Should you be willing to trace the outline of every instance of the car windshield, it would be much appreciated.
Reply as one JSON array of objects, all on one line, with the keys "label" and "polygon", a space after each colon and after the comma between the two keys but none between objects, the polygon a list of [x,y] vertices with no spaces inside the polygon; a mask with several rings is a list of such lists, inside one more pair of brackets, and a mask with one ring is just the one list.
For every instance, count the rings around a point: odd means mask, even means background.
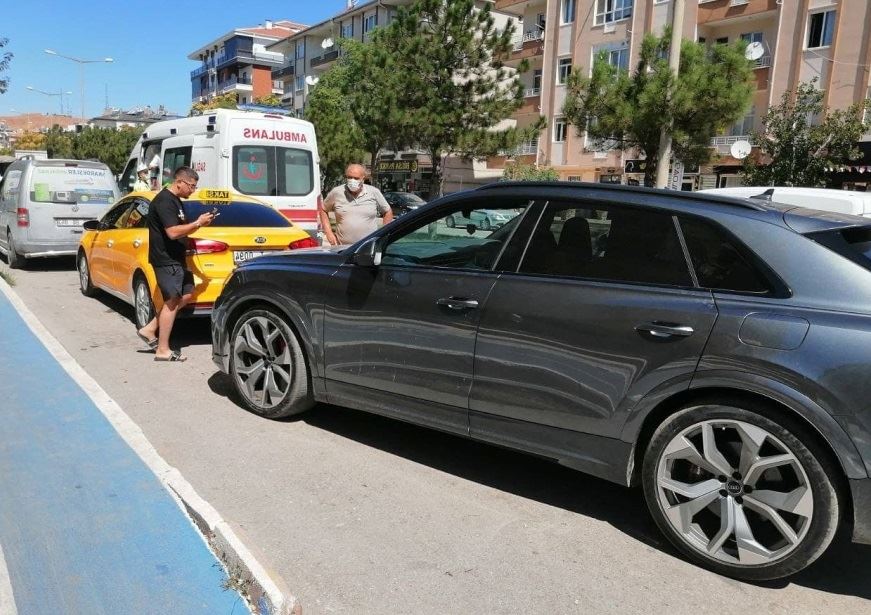
[{"label": "car windshield", "polygon": [[221,204],[204,203],[199,201],[184,201],[183,205],[187,220],[194,221],[203,213],[210,212],[214,208],[218,209],[219,215],[213,221],[211,226],[216,227],[287,227],[292,226],[291,222],[276,210],[266,205],[257,203],[241,202],[237,201]]}]

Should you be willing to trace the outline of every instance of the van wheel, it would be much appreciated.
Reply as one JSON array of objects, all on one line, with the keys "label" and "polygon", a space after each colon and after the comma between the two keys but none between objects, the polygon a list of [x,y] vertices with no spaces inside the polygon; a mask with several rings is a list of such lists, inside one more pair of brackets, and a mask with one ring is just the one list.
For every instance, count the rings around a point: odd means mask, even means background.
[{"label": "van wheel", "polygon": [[694,563],[726,576],[749,581],[771,580],[792,575],[814,562],[829,547],[840,521],[839,497],[835,487],[839,471],[798,424],[751,402],[724,399],[686,407],[668,418],[657,428],[643,457],[642,478],[644,495],[654,520],[673,545]]},{"label": "van wheel", "polygon": [[309,382],[309,375],[303,351],[294,333],[282,317],[269,310],[253,309],[242,315],[234,327],[230,339],[230,356],[229,373],[245,407],[251,411],[268,418],[282,418],[301,413],[311,408],[314,404]]},{"label": "van wheel", "polygon": [[84,252],[79,252],[77,263],[77,268],[79,276],[80,286],[80,290],[83,295],[87,297],[91,297],[95,295],[95,290],[90,275],[89,267],[86,256]]},{"label": "van wheel", "polygon": [[25,266],[25,258],[17,252],[11,231],[9,231],[7,237],[7,262],[10,268],[17,269],[23,269]]},{"label": "van wheel", "polygon": [[133,287],[134,295],[134,303],[135,319],[137,328],[141,329],[153,319],[155,313],[150,290],[146,281],[141,275],[137,275],[134,281]]}]

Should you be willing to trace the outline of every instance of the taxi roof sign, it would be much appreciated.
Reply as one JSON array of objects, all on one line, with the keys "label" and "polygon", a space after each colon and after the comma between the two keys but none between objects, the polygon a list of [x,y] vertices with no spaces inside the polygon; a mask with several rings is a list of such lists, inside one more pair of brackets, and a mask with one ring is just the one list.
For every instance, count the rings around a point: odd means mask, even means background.
[{"label": "taxi roof sign", "polygon": [[210,189],[201,189],[197,196],[199,201],[214,203],[229,203],[231,200],[231,194],[230,190]]}]

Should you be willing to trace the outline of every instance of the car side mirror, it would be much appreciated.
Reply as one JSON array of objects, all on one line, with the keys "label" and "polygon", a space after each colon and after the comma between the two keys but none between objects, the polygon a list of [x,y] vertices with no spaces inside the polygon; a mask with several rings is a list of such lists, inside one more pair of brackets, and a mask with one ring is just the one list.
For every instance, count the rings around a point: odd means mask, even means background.
[{"label": "car side mirror", "polygon": [[357,265],[365,267],[376,267],[380,265],[382,254],[378,244],[378,238],[374,237],[367,240],[358,247],[352,257],[352,262]]},{"label": "car side mirror", "polygon": [[95,231],[100,230],[101,224],[99,220],[87,220],[82,225],[84,230],[91,231]]}]

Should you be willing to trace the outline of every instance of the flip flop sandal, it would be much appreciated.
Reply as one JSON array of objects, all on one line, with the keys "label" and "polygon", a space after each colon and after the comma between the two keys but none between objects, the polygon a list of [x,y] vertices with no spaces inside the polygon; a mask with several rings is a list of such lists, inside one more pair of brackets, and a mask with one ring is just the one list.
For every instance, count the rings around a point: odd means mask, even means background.
[{"label": "flip flop sandal", "polygon": [[158,344],[158,339],[154,338],[150,339],[143,335],[137,331],[137,336],[152,350],[157,348]]},{"label": "flip flop sandal", "polygon": [[179,352],[174,351],[167,357],[163,357],[155,356],[153,361],[178,362],[183,362],[187,360],[187,357],[182,356]]}]

